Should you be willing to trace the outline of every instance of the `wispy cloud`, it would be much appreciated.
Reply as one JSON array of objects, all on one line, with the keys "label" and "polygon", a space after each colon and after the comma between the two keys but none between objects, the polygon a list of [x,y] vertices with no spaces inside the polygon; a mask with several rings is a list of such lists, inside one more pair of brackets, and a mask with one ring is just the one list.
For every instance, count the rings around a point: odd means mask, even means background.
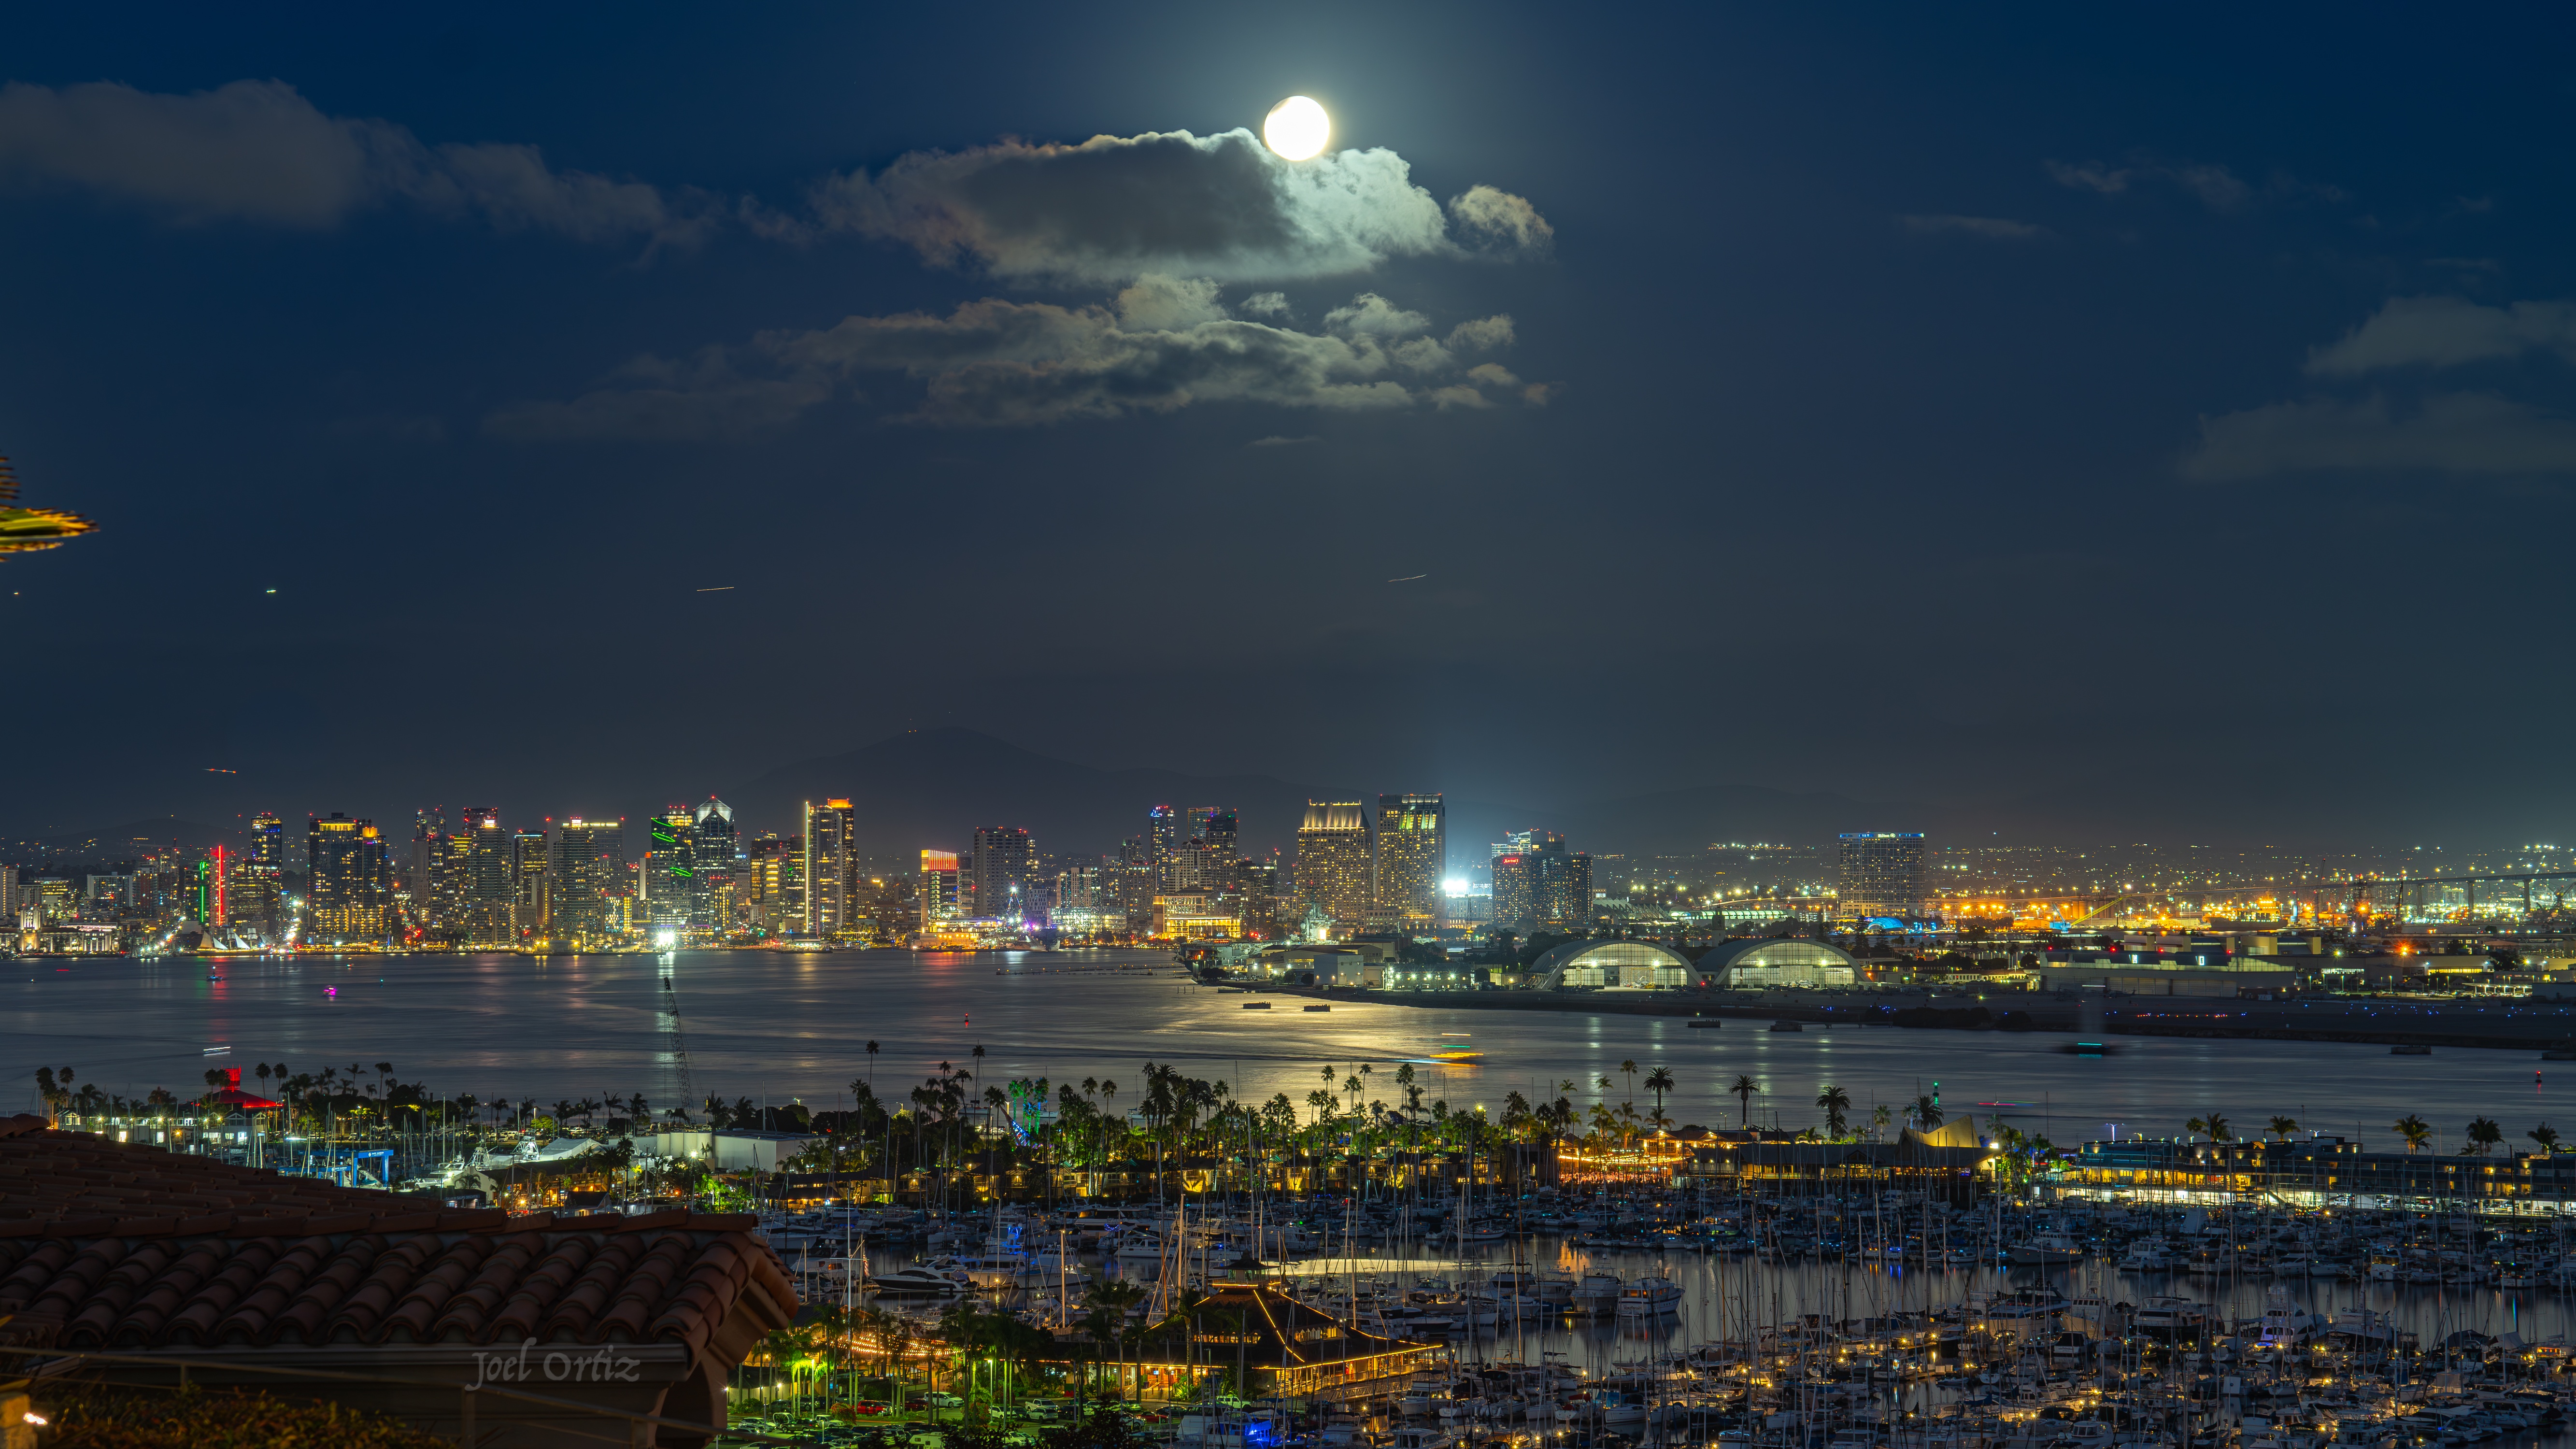
[{"label": "wispy cloud", "polygon": [[2335,342],[2313,350],[2305,370],[2317,376],[2353,376],[2376,370],[2417,365],[2438,368],[2513,357],[2543,349],[2576,360],[2576,303],[2521,301],[2503,307],[2483,306],[2455,296],[2392,297],[2377,312]]},{"label": "wispy cloud", "polygon": [[26,183],[68,185],[150,207],[182,222],[241,222],[307,229],[331,228],[365,208],[404,203],[436,214],[475,216],[502,230],[538,230],[589,242],[645,238],[657,243],[691,242],[713,223],[722,205],[709,194],[550,168],[536,147],[511,144],[427,145],[402,126],[380,120],[329,116],[282,82],[245,80],[186,95],[150,93],[107,81],[56,88],[14,82],[0,89],[0,173]]},{"label": "wispy cloud", "polygon": [[2509,476],[2576,473],[2576,422],[2505,398],[2475,392],[2435,395],[2409,411],[2376,397],[2354,402],[2326,399],[2279,403],[2201,420],[2199,445],[2184,463],[2185,476],[2206,481],[2230,481],[2307,471],[2422,472],[2457,475]]},{"label": "wispy cloud", "polygon": [[[1215,402],[1343,412],[1543,404],[1551,393],[1493,364],[1468,365],[1429,333],[1429,320],[1365,293],[1329,314],[1324,330],[1312,333],[1234,317],[1217,300],[1213,283],[1149,277],[1124,290],[1107,306],[1070,307],[987,298],[939,315],[854,316],[826,329],[764,334],[743,347],[711,350],[687,364],[646,357],[569,402],[527,402],[488,417],[485,432],[513,440],[714,436],[773,427],[822,404],[868,373],[900,376],[918,389],[893,420],[947,427],[1012,427],[1162,413]],[[1496,316],[1455,329],[1488,344],[1510,336],[1509,319]]]}]

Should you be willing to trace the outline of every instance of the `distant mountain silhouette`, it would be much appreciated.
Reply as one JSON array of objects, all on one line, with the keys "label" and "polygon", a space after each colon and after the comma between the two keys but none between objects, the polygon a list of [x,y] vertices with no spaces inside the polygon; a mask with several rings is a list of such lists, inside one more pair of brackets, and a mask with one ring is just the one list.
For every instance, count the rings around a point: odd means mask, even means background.
[{"label": "distant mountain silhouette", "polygon": [[965,850],[976,826],[999,825],[1029,829],[1040,851],[1075,858],[1112,851],[1119,840],[1146,832],[1152,806],[1230,805],[1239,811],[1246,850],[1290,846],[1309,794],[1304,788],[1265,775],[1199,776],[1161,769],[1103,770],[1049,757],[967,728],[945,727],[899,734],[842,754],[813,759],[777,768],[723,795],[735,809],[738,830],[790,834],[801,829],[801,802],[845,796],[853,801],[859,844],[871,856],[898,857],[925,847]]},{"label": "distant mountain silhouette", "polygon": [[[1104,770],[1046,756],[964,727],[905,732],[845,753],[786,765],[724,793],[745,833],[800,830],[802,801],[846,796],[854,802],[861,848],[872,857],[903,857],[923,847],[965,849],[979,824],[1029,828],[1040,850],[1065,858],[1105,853],[1126,837],[1144,832],[1153,805],[1236,807],[1245,850],[1290,849],[1308,798],[1370,798],[1374,793],[1312,789],[1265,775],[1202,776],[1161,769]],[[1756,786],[1709,786],[1550,807],[1449,797],[1451,852],[1459,864],[1475,859],[1506,830],[1535,827],[1561,831],[1572,848],[1598,854],[1692,854],[1723,841],[1828,842],[1839,831],[1862,829],[1938,829],[1917,810],[1869,805],[1835,794],[1790,792]]]},{"label": "distant mountain silhouette", "polygon": [[199,849],[221,844],[238,849],[246,842],[239,830],[164,817],[80,831],[50,833],[25,841],[0,843],[0,852],[12,858],[27,857],[22,863],[33,864],[48,861],[104,863],[132,858],[138,850],[133,842],[140,838],[155,845]]}]

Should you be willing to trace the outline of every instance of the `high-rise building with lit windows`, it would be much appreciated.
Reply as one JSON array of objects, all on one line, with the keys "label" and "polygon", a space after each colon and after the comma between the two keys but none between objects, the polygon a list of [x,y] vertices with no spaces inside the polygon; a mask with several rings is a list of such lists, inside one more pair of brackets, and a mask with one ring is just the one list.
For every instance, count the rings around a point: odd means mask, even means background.
[{"label": "high-rise building with lit windows", "polygon": [[961,909],[960,863],[956,852],[923,848],[919,854],[918,908],[920,925],[925,930],[934,929],[940,924],[958,917]]},{"label": "high-rise building with lit windows", "polygon": [[1841,834],[1837,915],[1848,920],[1882,917],[1907,918],[1921,915],[1926,899],[1925,870],[1926,840],[1922,832],[1866,832]]},{"label": "high-rise building with lit windows", "polygon": [[1445,808],[1441,794],[1392,793],[1379,796],[1376,836],[1375,916],[1385,929],[1418,932],[1438,925],[1443,901],[1441,892],[1446,866]]},{"label": "high-rise building with lit windows", "polygon": [[848,896],[855,860],[853,848],[854,811],[851,799],[833,798],[819,803],[805,801],[803,826],[802,899],[804,930],[812,936],[827,936],[849,924]]},{"label": "high-rise building with lit windows", "polygon": [[549,841],[544,830],[522,831],[513,834],[513,939],[524,940],[546,936],[549,930],[552,882],[549,869]]},{"label": "high-rise building with lit windows", "polygon": [[456,903],[452,925],[472,945],[504,945],[516,940],[516,846],[512,833],[502,827],[498,810],[491,807],[469,807],[465,812],[450,858]]},{"label": "high-rise building with lit windows", "polygon": [[1364,926],[1373,895],[1374,850],[1367,807],[1358,801],[1309,802],[1296,838],[1296,856],[1293,868],[1297,901],[1318,905],[1330,916],[1336,929],[1348,934]]},{"label": "high-rise building with lit windows", "polygon": [[1027,830],[1014,827],[988,826],[973,831],[971,855],[964,861],[961,888],[966,896],[960,906],[969,918],[1023,920],[1036,916],[1032,887],[1037,875],[1033,839]]},{"label": "high-rise building with lit windows", "polygon": [[1531,845],[1495,855],[1491,861],[1493,923],[1521,932],[1574,930],[1590,923],[1595,916],[1589,855],[1567,851],[1563,837],[1551,831],[1516,832],[1514,837]]},{"label": "high-rise building with lit windows", "polygon": [[623,934],[614,918],[620,913],[616,900],[626,889],[626,871],[622,848],[622,821],[589,821],[577,815],[558,823],[550,866],[551,914],[550,939],[580,948],[600,946]]},{"label": "high-rise building with lit windows", "polygon": [[732,928],[736,902],[734,878],[737,867],[738,838],[731,807],[713,796],[693,808],[692,841],[691,923],[695,930],[717,938]]},{"label": "high-rise building with lit windows", "polygon": [[655,929],[686,932],[695,902],[695,822],[692,810],[686,805],[672,805],[663,814],[648,821],[649,843],[645,862],[647,918]]},{"label": "high-rise building with lit windows", "polygon": [[745,847],[743,868],[735,884],[744,916],[754,928],[772,933],[803,929],[801,889],[802,842],[764,833]]},{"label": "high-rise building with lit windows", "polygon": [[326,942],[370,941],[383,938],[393,931],[391,889],[385,845],[373,823],[337,813],[309,821],[307,846],[309,931],[306,938]]}]

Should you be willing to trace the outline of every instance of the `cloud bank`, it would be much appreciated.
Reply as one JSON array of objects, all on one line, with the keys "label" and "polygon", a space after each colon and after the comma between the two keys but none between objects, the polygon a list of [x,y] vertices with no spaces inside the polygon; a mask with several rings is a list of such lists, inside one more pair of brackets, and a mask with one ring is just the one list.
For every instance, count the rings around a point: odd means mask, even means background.
[{"label": "cloud bank", "polygon": [[2185,465],[2186,476],[2213,481],[2239,480],[2301,470],[2424,471],[2466,475],[2509,476],[2576,472],[2576,423],[2501,397],[2474,392],[2432,396],[2412,411],[2399,410],[2378,397],[2356,402],[2316,400],[2275,404],[2201,421],[2201,444]]},{"label": "cloud bank", "polygon": [[618,438],[705,438],[750,432],[784,423],[843,393],[864,375],[891,375],[914,385],[918,399],[898,420],[943,427],[1013,427],[1171,412],[1195,405],[1227,402],[1344,412],[1544,405],[1553,388],[1526,383],[1499,364],[1470,360],[1511,344],[1509,317],[1478,318],[1436,336],[1428,319],[1366,292],[1328,314],[1321,332],[1304,332],[1232,315],[1212,281],[1149,276],[1124,289],[1106,306],[1070,307],[987,298],[945,313],[854,316],[826,329],[762,334],[743,347],[710,351],[688,363],[642,358],[578,398],[506,408],[485,420],[487,435],[524,441]]},{"label": "cloud bank", "polygon": [[2518,357],[2528,352],[2547,350],[2576,361],[2576,305],[2563,302],[2517,302],[2505,307],[2481,306],[2456,296],[2392,298],[2379,311],[2334,343],[2313,351],[2305,369],[2314,376],[2351,376],[2381,369],[2418,365],[2436,368]]},{"label": "cloud bank", "polygon": [[[2427,472],[2465,477],[2576,474],[2576,421],[2491,392],[2456,391],[2423,395],[2410,406],[2377,393],[2361,399],[2314,398],[2282,402],[2200,420],[2200,441],[2181,466],[2186,477],[2219,482],[2306,471]],[[2333,343],[2311,349],[2303,371],[2329,381],[2410,368],[2436,369],[2516,359],[2540,351],[2576,362],[2576,305],[2551,301],[2485,306],[2450,296],[2394,297]]]},{"label": "cloud bank", "polygon": [[1205,277],[1222,282],[1294,281],[1364,273],[1395,257],[1543,253],[1553,231],[1528,201],[1486,186],[1473,187],[1444,207],[1412,180],[1403,157],[1384,149],[1341,151],[1296,164],[1279,159],[1245,129],[1205,137],[1182,131],[1093,139],[1076,146],[1002,143],[956,153],[912,153],[876,172],[835,176],[813,188],[810,201],[823,228],[902,242],[935,266],[976,266],[1007,282],[1026,285],[1116,285],[1149,275]]},{"label": "cloud bank", "polygon": [[0,174],[25,182],[68,185],[151,207],[187,223],[235,221],[305,229],[333,228],[359,211],[398,202],[447,216],[475,215],[501,230],[538,230],[590,242],[641,237],[664,243],[691,241],[712,222],[718,207],[709,195],[550,169],[535,146],[501,144],[428,146],[393,122],[328,116],[282,82],[245,80],[187,95],[153,94],[107,81],[56,88],[14,82],[0,88]]}]

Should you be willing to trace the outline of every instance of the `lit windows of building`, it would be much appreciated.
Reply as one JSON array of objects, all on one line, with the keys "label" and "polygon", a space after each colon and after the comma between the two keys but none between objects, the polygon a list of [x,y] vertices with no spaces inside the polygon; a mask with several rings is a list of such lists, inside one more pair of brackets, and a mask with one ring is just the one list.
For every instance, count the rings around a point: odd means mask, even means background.
[{"label": "lit windows of building", "polygon": [[920,928],[932,931],[961,916],[960,866],[957,854],[951,851],[924,849],[919,852],[919,882],[918,901]]},{"label": "lit windows of building", "polygon": [[1391,793],[1379,797],[1376,835],[1375,912],[1386,928],[1417,934],[1438,924],[1443,902],[1441,887],[1446,873],[1445,807],[1441,794]]},{"label": "lit windows of building", "polygon": [[990,826],[975,829],[961,884],[965,913],[973,918],[1019,921],[1037,917],[1031,886],[1037,874],[1033,840],[1028,830],[1011,827]]},{"label": "lit windows of building", "polygon": [[550,939],[577,948],[598,946],[623,937],[630,925],[620,917],[631,914],[631,901],[626,901],[627,875],[622,848],[622,821],[591,821],[577,815],[558,824],[550,866]]},{"label": "lit windows of building", "polygon": [[307,842],[309,938],[326,942],[367,942],[387,937],[394,928],[391,884],[385,844],[373,823],[337,813],[309,821]]},{"label": "lit windows of building", "polygon": [[850,798],[830,798],[819,804],[809,801],[804,806],[802,889],[804,929],[811,936],[827,936],[849,924],[849,892],[856,863],[853,843],[854,809]]},{"label": "lit windows of building", "polygon": [[1363,927],[1374,896],[1374,850],[1367,808],[1359,801],[1309,801],[1297,838],[1297,852],[1293,868],[1297,899],[1321,906],[1337,929],[1349,934]]},{"label": "lit windows of building", "polygon": [[1888,917],[1904,920],[1921,916],[1925,899],[1925,836],[1920,832],[1864,832],[1839,835],[1840,858],[1837,915],[1846,920]]}]

